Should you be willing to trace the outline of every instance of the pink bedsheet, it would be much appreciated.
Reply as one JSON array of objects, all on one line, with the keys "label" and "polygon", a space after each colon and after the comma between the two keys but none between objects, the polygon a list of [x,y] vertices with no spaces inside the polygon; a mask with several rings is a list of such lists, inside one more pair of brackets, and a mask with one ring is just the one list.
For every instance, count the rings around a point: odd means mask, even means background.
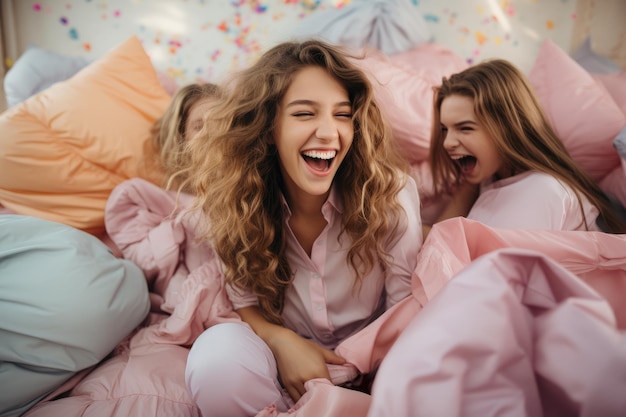
[{"label": "pink bedsheet", "polygon": [[[597,232],[573,232],[498,230],[459,217],[436,225],[429,235],[419,255],[414,277],[414,295],[393,307],[365,330],[343,342],[336,350],[363,373],[377,368],[403,330],[423,316],[422,324],[435,333],[454,323],[454,312],[463,297],[472,297],[472,291],[455,290],[454,296],[443,296],[451,279],[464,274],[466,283],[471,270],[465,268],[482,256],[507,248],[530,249],[540,262],[558,264],[559,269],[544,268],[542,291],[555,293],[557,302],[543,306],[545,311],[564,316],[562,320],[544,322],[545,335],[579,335],[583,331],[593,331],[605,337],[590,340],[585,351],[580,345],[563,343],[559,340],[542,340],[542,349],[551,353],[543,362],[523,354],[532,350],[518,351],[519,359],[526,360],[526,391],[542,396],[541,406],[488,415],[509,415],[534,417],[579,415],[592,404],[604,403],[606,415],[618,415],[625,402],[618,400],[605,401],[601,392],[591,390],[585,375],[603,375],[622,392],[626,392],[626,360],[624,338],[626,323],[626,235],[610,235]],[[185,291],[171,315],[163,313],[153,314],[149,323],[121,345],[116,354],[81,379],[64,397],[47,399],[27,413],[28,417],[128,416],[157,417],[175,416],[190,417],[199,415],[184,385],[184,366],[189,344],[207,322],[214,300],[220,297],[219,284],[206,272],[189,275],[184,282]],[[372,406],[380,403],[377,393],[383,398],[388,395],[382,382],[376,380],[373,396],[339,387],[324,380],[312,380],[307,383],[308,391],[289,413],[279,413],[270,405],[259,413],[261,417],[312,416],[319,417],[405,415],[411,414],[387,414]],[[449,405],[458,416],[473,415],[465,400],[472,386],[461,368],[432,368],[427,384],[442,380],[450,381],[449,385],[439,387],[444,398],[431,398],[431,404]],[[500,291],[501,286],[482,285],[480,295],[490,303],[492,317],[499,317],[512,334],[529,334],[525,322],[508,319],[507,312],[527,309],[526,299],[510,297],[500,299],[493,291]],[[428,346],[435,350],[445,347],[463,360],[466,346],[474,336],[495,349],[497,356],[505,357],[513,343],[494,343],[501,333],[448,332],[444,335],[433,333],[443,341]],[[476,283],[501,280],[497,275],[529,277],[535,272],[524,268],[525,261],[493,257],[485,273],[476,275]],[[482,385],[484,404],[497,404],[499,399],[507,398],[496,382],[508,376],[503,368],[494,367],[492,374],[494,383]],[[602,369],[583,366],[600,352],[617,352],[621,355],[608,356]],[[556,361],[573,350],[577,361],[565,374]],[[466,303],[463,318],[479,313],[483,303]],[[417,344],[414,351],[422,359],[432,357],[431,366],[438,358]],[[538,377],[551,370],[555,373],[549,383],[538,383]],[[522,282],[513,288],[518,296],[527,289]],[[577,309],[556,308],[566,304],[583,306]],[[541,408],[556,404],[555,409]],[[550,329],[558,323],[561,329]]]}]

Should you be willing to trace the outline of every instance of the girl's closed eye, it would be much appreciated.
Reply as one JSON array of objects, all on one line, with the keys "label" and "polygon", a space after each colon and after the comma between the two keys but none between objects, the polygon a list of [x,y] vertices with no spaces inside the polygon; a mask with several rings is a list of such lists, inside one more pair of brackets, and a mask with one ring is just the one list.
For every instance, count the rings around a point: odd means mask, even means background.
[{"label": "girl's closed eye", "polygon": [[309,111],[300,111],[292,113],[292,116],[297,117],[310,117],[314,115],[314,113]]}]

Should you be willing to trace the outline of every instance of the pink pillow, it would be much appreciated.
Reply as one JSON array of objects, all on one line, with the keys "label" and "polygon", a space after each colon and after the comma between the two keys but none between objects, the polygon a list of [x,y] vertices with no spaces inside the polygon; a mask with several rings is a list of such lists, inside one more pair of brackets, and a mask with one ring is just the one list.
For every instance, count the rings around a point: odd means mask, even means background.
[{"label": "pink pillow", "polygon": [[610,74],[599,74],[595,73],[591,74],[594,80],[595,80],[603,85],[625,116],[626,114],[626,71]]},{"label": "pink pillow", "polygon": [[612,141],[626,124],[626,118],[604,87],[595,81],[590,74],[586,71],[561,49],[550,40],[545,40],[529,75],[529,79],[550,121],[572,156],[596,181],[600,181],[621,163]]},{"label": "pink pillow", "polygon": [[434,44],[423,44],[405,52],[389,56],[378,50],[367,50],[364,59],[357,62],[368,75],[372,83],[377,101],[390,122],[395,137],[402,151],[411,164],[428,160],[432,119],[433,86],[440,84],[442,78],[465,69],[469,65],[445,47]]}]

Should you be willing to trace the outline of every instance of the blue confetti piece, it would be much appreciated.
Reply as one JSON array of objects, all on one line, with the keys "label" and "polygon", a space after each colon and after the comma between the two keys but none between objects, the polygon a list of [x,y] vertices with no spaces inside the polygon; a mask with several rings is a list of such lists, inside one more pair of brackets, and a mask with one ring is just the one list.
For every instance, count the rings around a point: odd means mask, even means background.
[{"label": "blue confetti piece", "polygon": [[76,40],[78,39],[78,34],[75,28],[71,28],[69,32],[69,35],[71,39]]},{"label": "blue confetti piece", "polygon": [[431,22],[438,23],[439,21],[439,17],[435,15],[431,14],[426,14],[425,16],[424,14],[424,19]]}]

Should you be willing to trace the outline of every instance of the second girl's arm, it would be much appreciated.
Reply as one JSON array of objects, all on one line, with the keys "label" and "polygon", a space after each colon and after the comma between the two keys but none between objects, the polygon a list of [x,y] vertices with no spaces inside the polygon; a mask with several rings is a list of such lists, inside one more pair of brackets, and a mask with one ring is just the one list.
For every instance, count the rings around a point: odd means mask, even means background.
[{"label": "second girl's arm", "polygon": [[[465,182],[454,191],[449,202],[444,209],[435,222],[435,223],[455,217],[461,216],[466,217],[478,197],[479,191],[479,186]],[[432,226],[423,225],[424,240],[429,233]]]},{"label": "second girl's arm", "polygon": [[344,364],[345,360],[333,352],[312,341],[301,337],[291,330],[282,326],[267,321],[255,305],[237,310],[238,314],[269,347],[273,353],[276,360],[279,374],[283,385],[293,400],[297,402],[305,392],[304,383],[309,380],[317,378],[331,379],[326,363],[337,364]]}]

